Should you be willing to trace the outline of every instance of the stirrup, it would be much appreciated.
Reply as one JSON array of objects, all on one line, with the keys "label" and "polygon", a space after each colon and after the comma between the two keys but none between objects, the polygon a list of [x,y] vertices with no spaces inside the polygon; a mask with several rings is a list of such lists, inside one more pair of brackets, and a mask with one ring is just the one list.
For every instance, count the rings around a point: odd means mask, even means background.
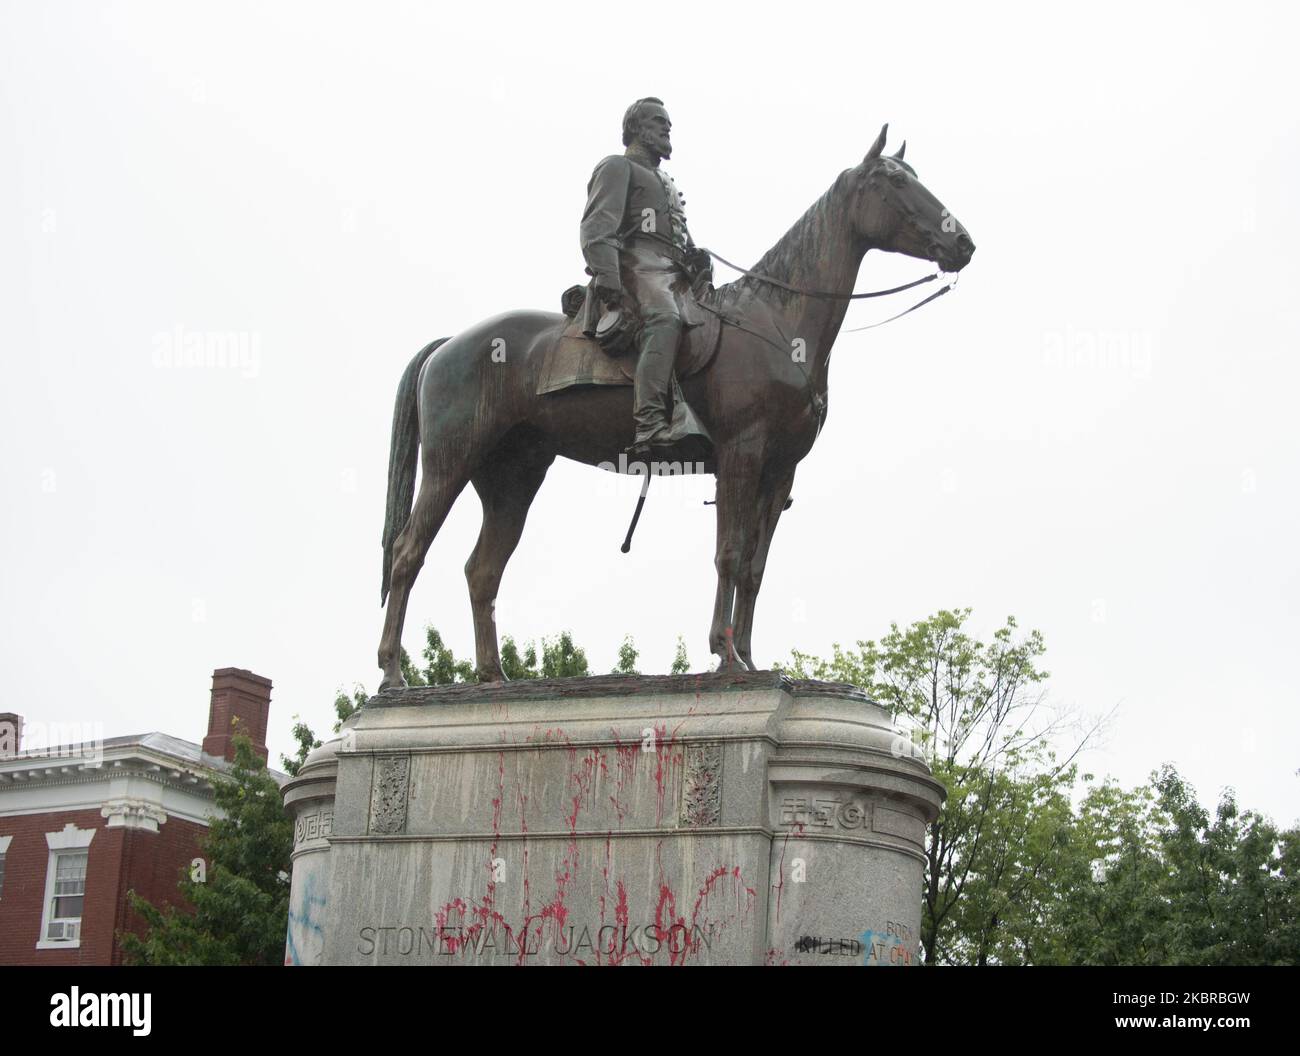
[{"label": "stirrup", "polygon": [[672,447],[674,443],[670,427],[665,424],[656,429],[648,438],[640,439],[634,439],[633,443],[623,450],[626,455],[649,459],[655,449],[664,450]]}]

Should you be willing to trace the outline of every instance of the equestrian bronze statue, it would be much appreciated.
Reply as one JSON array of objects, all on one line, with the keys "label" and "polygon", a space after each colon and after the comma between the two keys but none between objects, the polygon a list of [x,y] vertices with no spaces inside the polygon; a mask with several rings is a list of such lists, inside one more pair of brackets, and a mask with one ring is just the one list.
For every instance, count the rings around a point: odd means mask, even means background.
[{"label": "equestrian bronze statue", "polygon": [[[703,273],[697,253],[688,258],[683,215],[679,261],[666,239],[670,289],[678,320],[675,338],[661,320],[668,302],[635,286],[645,256],[624,249],[622,220],[592,242],[613,252],[586,254],[592,282],[565,295],[563,313],[529,310],[508,311],[427,346],[408,364],[398,388],[391,441],[381,596],[387,605],[378,658],[383,672],[381,690],[401,686],[401,635],[411,588],[432,541],[467,482],[473,484],[484,510],[480,535],[465,567],[474,619],[477,677],[484,681],[503,680],[493,605],[505,567],[519,541],[531,503],[556,456],[638,472],[646,467],[626,460],[629,441],[659,446],[668,419],[669,438],[701,438],[703,470],[716,476],[716,594],[708,645],[721,667],[750,668],[754,611],[773,534],[790,493],[796,466],[812,448],[827,415],[829,357],[848,307],[864,253],[875,248],[933,262],[945,272],[959,272],[971,259],[975,244],[899,153],[885,156],[886,126],[859,164],[847,169],[743,278],[715,289],[692,278]],[[589,332],[593,314],[605,315],[612,306],[638,316],[621,355],[617,340],[604,347]],[[641,101],[629,111],[633,141],[660,128],[667,146],[667,117],[658,101]],[[666,361],[674,366],[667,388],[672,408],[662,406]],[[643,367],[647,348],[659,359]],[[423,474],[415,495],[417,459]]]}]

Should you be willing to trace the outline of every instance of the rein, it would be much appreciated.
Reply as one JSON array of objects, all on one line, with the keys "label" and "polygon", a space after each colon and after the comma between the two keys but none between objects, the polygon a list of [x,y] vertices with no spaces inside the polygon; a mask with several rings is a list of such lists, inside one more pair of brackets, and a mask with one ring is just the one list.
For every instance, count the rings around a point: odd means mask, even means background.
[{"label": "rein", "polygon": [[796,287],[778,279],[753,272],[735,265],[711,250],[705,252],[722,264],[738,272],[743,276],[755,279],[778,287],[797,294],[823,299],[840,300],[851,300],[871,298],[894,294],[934,281],[941,273],[937,272],[906,284],[889,289],[870,292],[843,294],[834,292],[810,290]]},{"label": "rein", "polygon": [[875,328],[900,318],[920,308],[952,290],[957,285],[957,276],[955,275],[949,283],[938,290],[930,294],[912,306],[897,314],[875,323],[853,328],[843,328],[842,333],[859,332]]},{"label": "rein", "polygon": [[[704,249],[713,259],[746,277],[760,281],[799,295],[822,299],[841,300],[854,300],[872,298],[890,295],[926,284],[939,278],[942,272],[936,272],[909,283],[885,290],[846,294],[827,291],[810,290],[797,287],[778,279],[753,272],[735,265],[712,250]],[[875,323],[853,328],[846,328],[841,332],[859,332],[875,328],[898,319],[937,299],[955,287],[958,278],[955,274],[951,282],[900,313]]]}]

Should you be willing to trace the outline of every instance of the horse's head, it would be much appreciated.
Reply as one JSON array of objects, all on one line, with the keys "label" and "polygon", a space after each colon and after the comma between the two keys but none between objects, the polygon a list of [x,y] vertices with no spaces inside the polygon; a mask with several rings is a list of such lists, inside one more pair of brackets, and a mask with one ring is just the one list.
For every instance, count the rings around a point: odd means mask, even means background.
[{"label": "horse's head", "polygon": [[964,227],[919,180],[911,166],[903,161],[906,143],[892,156],[883,155],[888,125],[885,125],[861,164],[853,172],[861,187],[854,218],[856,233],[872,247],[932,261],[945,271],[958,272],[971,260],[975,246]]}]

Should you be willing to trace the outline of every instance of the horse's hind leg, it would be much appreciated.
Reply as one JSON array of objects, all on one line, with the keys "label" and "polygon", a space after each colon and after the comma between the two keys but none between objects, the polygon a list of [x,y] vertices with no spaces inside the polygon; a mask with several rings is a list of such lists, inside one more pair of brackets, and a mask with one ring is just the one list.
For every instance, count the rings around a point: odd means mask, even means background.
[{"label": "horse's hind leg", "polygon": [[495,611],[495,602],[505,566],[519,543],[530,506],[555,456],[553,452],[538,447],[530,437],[521,436],[516,442],[508,442],[498,449],[471,478],[483,506],[483,522],[477,542],[465,568],[474,620],[477,676],[481,682],[504,681],[499,653]]},{"label": "horse's hind leg", "polygon": [[400,664],[402,631],[411,588],[433,540],[458,496],[465,486],[466,479],[459,469],[429,472],[432,467],[426,462],[420,488],[410,516],[405,527],[394,542],[391,582],[379,652],[379,665],[384,670],[380,691],[405,685]]}]

